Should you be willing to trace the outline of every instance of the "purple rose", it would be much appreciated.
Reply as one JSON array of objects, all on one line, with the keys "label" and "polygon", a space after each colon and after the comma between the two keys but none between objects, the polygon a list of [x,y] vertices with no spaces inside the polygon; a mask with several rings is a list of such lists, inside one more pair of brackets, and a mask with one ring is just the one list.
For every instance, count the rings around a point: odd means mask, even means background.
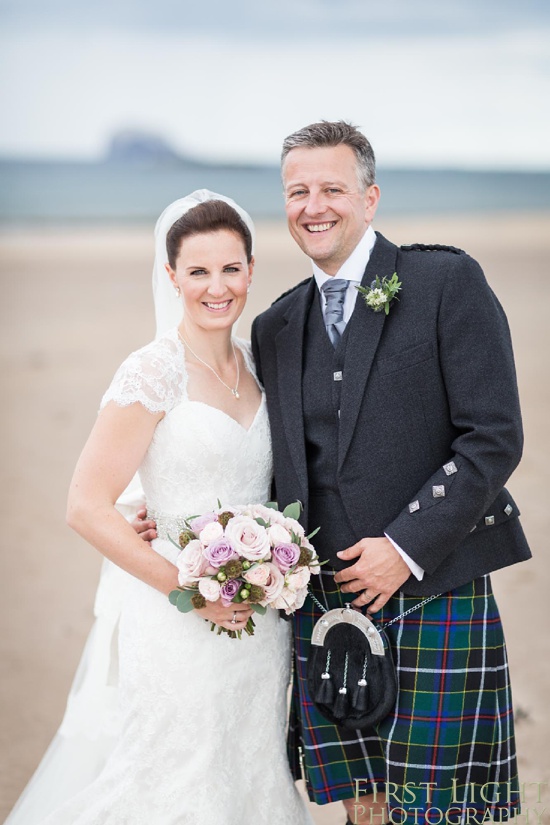
[{"label": "purple rose", "polygon": [[220,593],[222,604],[226,607],[231,603],[233,599],[240,589],[242,583],[235,579],[231,579],[223,583],[220,589]]},{"label": "purple rose", "polygon": [[203,554],[205,558],[212,567],[218,568],[222,566],[229,560],[238,558],[238,555],[231,544],[224,536],[214,541],[210,544],[204,547]]},{"label": "purple rose", "polygon": [[210,512],[192,519],[189,521],[190,529],[198,535],[206,525],[212,522],[217,521],[217,516],[214,512]]},{"label": "purple rose", "polygon": [[272,560],[283,573],[285,573],[298,562],[300,555],[300,549],[295,543],[281,543],[274,546],[272,553]]}]

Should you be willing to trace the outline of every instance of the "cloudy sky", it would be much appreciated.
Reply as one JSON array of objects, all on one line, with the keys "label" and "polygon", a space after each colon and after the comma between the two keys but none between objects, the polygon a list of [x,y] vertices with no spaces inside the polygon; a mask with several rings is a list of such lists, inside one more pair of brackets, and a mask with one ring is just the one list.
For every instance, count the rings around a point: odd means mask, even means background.
[{"label": "cloudy sky", "polygon": [[360,126],[373,142],[380,164],[396,165],[550,169],[550,3],[546,0],[359,0],[101,0],[0,0],[0,103],[3,125],[0,135],[0,156],[97,158],[105,152],[111,136],[120,129],[137,128],[164,136],[175,148],[206,159],[276,161],[284,135],[319,118],[347,118]]}]

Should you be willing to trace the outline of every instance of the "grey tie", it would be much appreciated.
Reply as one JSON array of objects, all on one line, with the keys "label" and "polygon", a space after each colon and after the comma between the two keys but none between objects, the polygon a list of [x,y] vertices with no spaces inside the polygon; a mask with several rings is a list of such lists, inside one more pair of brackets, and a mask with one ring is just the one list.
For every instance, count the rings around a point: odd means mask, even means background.
[{"label": "grey tie", "polygon": [[334,348],[336,348],[345,328],[345,324],[343,320],[345,295],[349,284],[349,280],[332,278],[323,283],[322,290],[326,298],[326,303],[324,319],[328,335],[332,343]]}]

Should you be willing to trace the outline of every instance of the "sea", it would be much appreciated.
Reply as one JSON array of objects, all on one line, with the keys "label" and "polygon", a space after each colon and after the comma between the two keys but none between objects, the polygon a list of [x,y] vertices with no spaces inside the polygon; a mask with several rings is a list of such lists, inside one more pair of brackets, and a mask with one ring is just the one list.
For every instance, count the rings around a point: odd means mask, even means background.
[{"label": "sea", "polygon": [[[270,166],[197,163],[184,160],[140,161],[125,160],[83,161],[57,161],[0,159],[0,225],[120,223],[152,223],[169,202],[199,188],[207,188],[232,197],[257,219],[284,219],[281,179],[278,167]],[[550,210],[550,172],[452,170],[448,169],[414,169],[380,168],[377,179],[383,193],[378,215],[457,213],[482,213],[507,210],[520,211]]]}]

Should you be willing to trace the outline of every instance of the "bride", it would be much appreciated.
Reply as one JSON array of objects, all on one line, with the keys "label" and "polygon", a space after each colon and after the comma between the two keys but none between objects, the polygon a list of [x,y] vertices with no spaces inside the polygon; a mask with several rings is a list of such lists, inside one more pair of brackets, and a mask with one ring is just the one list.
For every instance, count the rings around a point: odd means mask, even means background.
[{"label": "bride", "polygon": [[[167,539],[183,516],[205,513],[218,505],[263,502],[269,498],[271,471],[270,437],[264,393],[256,378],[248,346],[230,334],[244,307],[253,272],[252,225],[249,216],[230,200],[202,189],[168,206],[157,223],[154,287],[158,334],[156,340],[130,355],[118,370],[103,399],[99,416],[77,465],[69,493],[68,523],[112,562],[102,580],[97,602],[98,618],[83,657],[60,732],[7,822],[11,825],[213,825],[311,825],[311,820],[290,776],[285,747],[286,696],[290,667],[290,628],[273,609],[257,619],[255,635],[238,640],[211,632],[211,622],[231,630],[242,628],[252,613],[245,603],[224,607],[219,600],[186,614],[178,613],[166,596],[177,584],[176,549]],[[151,517],[156,520],[158,537],[149,545],[140,538],[114,505],[138,470]]]}]

